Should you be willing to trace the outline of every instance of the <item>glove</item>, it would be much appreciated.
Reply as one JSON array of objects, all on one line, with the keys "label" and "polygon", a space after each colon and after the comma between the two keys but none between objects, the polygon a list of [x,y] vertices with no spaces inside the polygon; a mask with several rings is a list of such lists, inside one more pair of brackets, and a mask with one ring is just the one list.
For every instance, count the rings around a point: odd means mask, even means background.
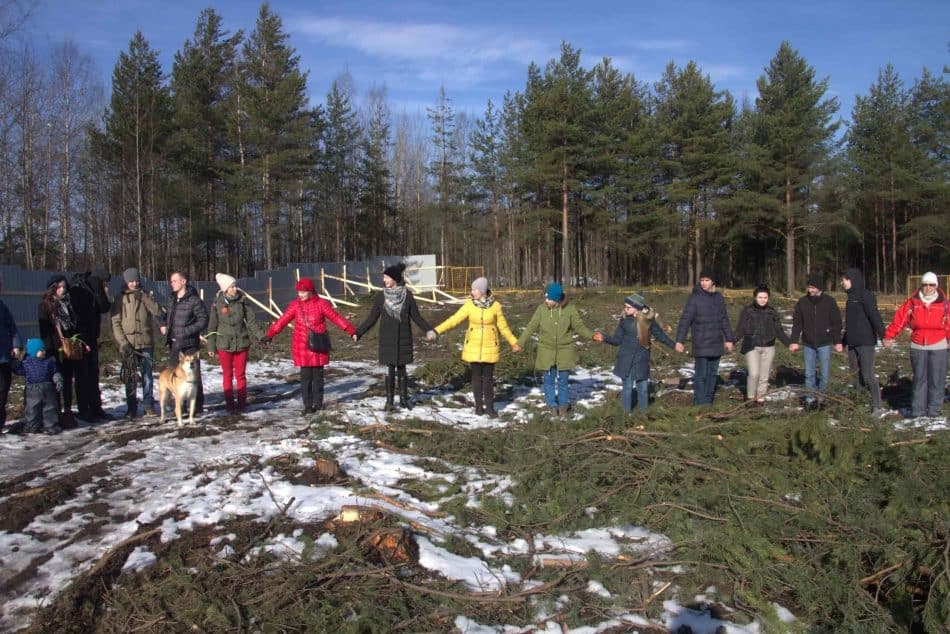
[{"label": "glove", "polygon": [[429,341],[436,341],[438,337],[437,331],[433,330],[429,330],[426,334],[426,339]]},{"label": "glove", "polygon": [[61,374],[57,373],[53,377],[53,382],[57,392],[62,392],[64,385],[64,380]]},{"label": "glove", "polygon": [[260,346],[264,348],[269,347],[272,341],[271,337],[264,336],[258,342]]},{"label": "glove", "polygon": [[133,353],[133,349],[130,343],[126,342],[121,345],[119,351],[121,356],[129,356]]}]

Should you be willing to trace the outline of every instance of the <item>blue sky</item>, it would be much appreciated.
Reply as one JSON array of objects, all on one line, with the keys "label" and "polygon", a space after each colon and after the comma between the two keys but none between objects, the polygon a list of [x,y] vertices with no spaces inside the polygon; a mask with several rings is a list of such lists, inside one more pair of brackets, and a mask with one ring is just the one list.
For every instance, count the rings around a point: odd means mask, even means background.
[{"label": "blue sky", "polygon": [[[566,2],[533,0],[436,2],[431,0],[325,2],[297,0],[274,0],[270,6],[279,14],[309,76],[310,101],[322,102],[333,80],[348,70],[359,96],[374,85],[385,85],[392,112],[415,114],[434,104],[441,84],[457,109],[480,115],[489,97],[498,104],[506,90],[523,90],[529,62],[543,65],[558,54],[562,40],[582,50],[584,67],[591,67],[604,55],[640,81],[655,83],[669,60],[681,66],[694,59],[719,89],[727,89],[739,100],[756,97],[755,82],[783,40],[788,40],[823,77],[830,77],[829,95],[839,97],[841,118],[849,118],[855,94],[866,94],[881,68],[891,62],[909,87],[925,66],[938,76],[950,61],[950,0],[802,0],[786,2],[703,0]],[[112,67],[136,29],[141,29],[170,73],[173,54],[192,35],[198,14],[207,3],[173,0],[41,0],[27,32],[38,50],[71,37],[94,61],[108,91]],[[252,31],[260,2],[232,0],[213,4],[229,30]]]}]

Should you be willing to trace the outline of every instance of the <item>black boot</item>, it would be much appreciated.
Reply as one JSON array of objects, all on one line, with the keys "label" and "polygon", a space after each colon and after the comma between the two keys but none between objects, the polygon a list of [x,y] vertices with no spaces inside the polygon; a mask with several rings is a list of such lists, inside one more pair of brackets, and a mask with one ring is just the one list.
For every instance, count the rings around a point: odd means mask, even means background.
[{"label": "black boot", "polygon": [[318,366],[315,370],[314,374],[313,389],[313,398],[311,411],[315,412],[323,409],[324,405],[324,366]]},{"label": "black boot", "polygon": [[404,367],[399,367],[398,382],[400,403],[400,407],[407,410],[413,409],[412,408],[408,392],[408,378]]},{"label": "black boot", "polygon": [[388,375],[385,377],[386,399],[384,409],[387,412],[392,412],[394,408],[395,384],[395,380],[393,376]]},{"label": "black boot", "polygon": [[497,414],[494,408],[494,396],[493,381],[483,377],[483,388],[485,411],[486,415],[490,418],[497,418]]}]

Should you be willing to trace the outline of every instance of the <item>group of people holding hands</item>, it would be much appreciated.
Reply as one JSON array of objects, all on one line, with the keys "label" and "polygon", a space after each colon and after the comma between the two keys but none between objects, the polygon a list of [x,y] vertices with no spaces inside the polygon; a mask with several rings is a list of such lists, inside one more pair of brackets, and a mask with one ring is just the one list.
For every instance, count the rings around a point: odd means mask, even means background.
[{"label": "group of people holding hands", "polygon": [[[473,280],[470,296],[455,313],[434,327],[426,321],[405,281],[404,263],[385,268],[382,290],[375,296],[367,318],[357,328],[318,295],[310,278],[296,283],[296,298],[266,331],[232,275],[216,274],[219,289],[209,311],[182,271],[169,275],[171,293],[166,307],[142,290],[138,269],[126,269],[122,293],[112,302],[105,289],[110,275],[101,270],[76,275],[70,284],[64,275],[52,275],[38,309],[40,337],[23,343],[9,310],[0,302],[0,429],[5,421],[7,397],[13,372],[26,376],[25,403],[26,432],[59,433],[61,419],[71,417],[74,394],[80,418],[91,422],[112,418],[102,408],[99,380],[98,344],[101,316],[107,312],[121,357],[128,420],[140,417],[137,386],[141,384],[143,414],[158,414],[153,385],[153,366],[157,342],[168,347],[170,368],[175,366],[180,354],[198,352],[204,335],[209,355],[219,357],[226,409],[238,413],[247,409],[246,363],[251,344],[269,345],[272,339],[293,322],[291,350],[294,365],[299,367],[303,413],[319,411],[324,405],[324,367],[329,363],[331,347],[326,324],[330,321],[357,342],[378,323],[378,361],[385,366],[385,411],[393,411],[398,393],[400,407],[411,408],[406,367],[413,362],[413,323],[431,340],[464,323],[467,328],[460,358],[470,367],[475,414],[494,417],[494,366],[500,359],[502,339],[517,353],[537,336],[535,369],[542,374],[545,405],[554,415],[565,415],[569,407],[568,379],[577,362],[576,336],[618,347],[613,372],[622,380],[621,403],[625,412],[648,407],[651,347],[655,340],[682,354],[689,336],[694,364],[693,385],[694,405],[713,403],[721,356],[738,345],[748,368],[746,394],[751,404],[764,404],[777,339],[793,352],[803,349],[807,409],[819,406],[829,381],[831,352],[847,349],[855,385],[869,392],[874,413],[883,413],[875,367],[875,348],[879,338],[888,347],[904,328],[911,328],[911,363],[914,374],[912,416],[938,416],[943,403],[950,335],[950,304],[933,273],[924,274],[920,288],[899,307],[891,324],[885,328],[873,293],[866,289],[861,271],[851,268],[842,273],[841,284],[848,294],[844,321],[836,301],[824,292],[824,281],[817,273],[807,277],[806,294],[794,305],[791,335],[787,335],[766,286],[757,287],[733,330],[714,272],[703,271],[680,316],[674,340],[663,329],[641,293],[625,296],[622,315],[612,335],[589,329],[557,281],[551,284],[519,337],[514,335],[485,277]],[[197,366],[196,412],[203,409],[199,362]]]}]

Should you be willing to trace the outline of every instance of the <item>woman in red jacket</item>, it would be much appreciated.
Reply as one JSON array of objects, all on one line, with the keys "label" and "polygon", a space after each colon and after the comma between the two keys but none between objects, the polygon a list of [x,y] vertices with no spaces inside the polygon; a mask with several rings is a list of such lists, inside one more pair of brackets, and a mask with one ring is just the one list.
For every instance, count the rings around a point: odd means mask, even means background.
[{"label": "woman in red jacket", "polygon": [[896,312],[892,321],[885,331],[884,346],[891,347],[896,336],[907,326],[911,329],[911,348],[910,352],[913,375],[913,386],[912,417],[928,416],[935,417],[939,416],[944,397],[950,335],[950,304],[944,292],[938,288],[938,278],[933,272],[923,274],[920,289],[903,303]]},{"label": "woman in red jacket", "polygon": [[[323,408],[324,383],[324,366],[329,363],[330,348],[326,320],[330,321],[351,336],[355,333],[355,328],[350,322],[336,312],[331,304],[317,295],[312,281],[308,278],[303,278],[296,284],[297,298],[290,303],[281,317],[270,328],[264,337],[267,343],[292,321],[295,321],[291,348],[294,365],[300,368],[303,414],[317,411]],[[317,337],[311,337],[310,331],[316,333]],[[314,339],[318,340],[312,346],[310,342]]]}]

